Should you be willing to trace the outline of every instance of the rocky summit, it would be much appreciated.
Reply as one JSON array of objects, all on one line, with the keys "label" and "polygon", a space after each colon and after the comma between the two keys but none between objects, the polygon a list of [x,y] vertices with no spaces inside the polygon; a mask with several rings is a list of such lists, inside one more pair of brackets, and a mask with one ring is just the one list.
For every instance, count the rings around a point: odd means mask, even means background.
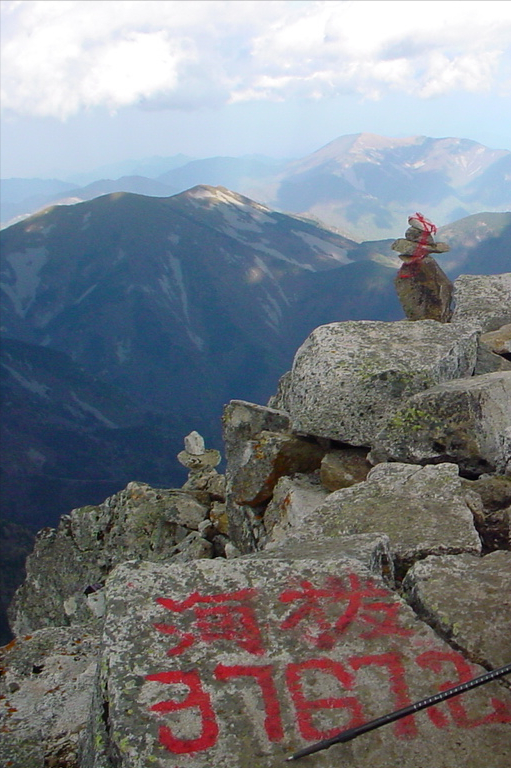
[{"label": "rocky summit", "polygon": [[[232,399],[222,413],[226,472],[219,473],[220,457],[195,430],[185,437],[179,461],[189,472],[182,488],[155,488],[136,481],[98,505],[75,509],[54,529],[42,529],[27,562],[27,576],[8,611],[15,639],[2,649],[0,763],[7,768],[274,768],[301,749],[511,663],[511,363],[509,356],[511,273],[491,276],[463,276],[454,282],[454,308],[450,321],[342,322],[319,327],[304,342],[268,405]],[[511,678],[507,675],[303,759],[303,766],[362,768],[505,768],[511,760]]]}]

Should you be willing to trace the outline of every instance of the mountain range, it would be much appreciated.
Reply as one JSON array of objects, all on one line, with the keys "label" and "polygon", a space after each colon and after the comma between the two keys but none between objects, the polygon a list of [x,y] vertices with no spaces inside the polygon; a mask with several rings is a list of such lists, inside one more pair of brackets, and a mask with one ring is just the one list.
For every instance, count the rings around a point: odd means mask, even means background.
[{"label": "mountain range", "polygon": [[[410,211],[426,209],[430,218],[439,226],[446,226],[464,217],[484,211],[505,212],[511,208],[511,152],[504,149],[492,149],[468,139],[415,136],[404,138],[389,138],[367,133],[342,136],[304,158],[279,161],[269,157],[220,157],[197,159],[180,156],[150,159],[108,166],[82,178],[85,186],[51,180],[47,192],[42,190],[42,180],[34,180],[34,191],[20,199],[20,183],[30,180],[2,179],[2,222],[8,223],[51,204],[78,202],[112,192],[130,192],[158,197],[177,194],[197,185],[224,186],[279,211],[303,215],[324,222],[326,226],[337,229],[353,240],[364,241],[395,237]],[[100,174],[119,172],[123,174],[117,179],[106,178]]]},{"label": "mountain range", "polygon": [[[223,404],[234,398],[264,403],[274,393],[280,376],[289,368],[295,351],[312,329],[324,323],[352,319],[394,320],[403,316],[392,282],[400,262],[390,247],[392,240],[355,241],[306,217],[284,214],[223,187],[197,186],[171,197],[153,197],[117,192],[77,204],[49,208],[1,231],[2,339],[2,502],[8,519],[34,527],[53,524],[70,508],[101,501],[133,479],[164,487],[181,485],[185,476],[175,457],[182,448],[184,435],[197,428],[211,447],[222,448],[219,427]],[[510,268],[511,214],[493,212],[470,216],[439,231],[452,247],[443,264],[452,278],[462,272],[496,273]],[[403,234],[404,220],[395,235]]]}]

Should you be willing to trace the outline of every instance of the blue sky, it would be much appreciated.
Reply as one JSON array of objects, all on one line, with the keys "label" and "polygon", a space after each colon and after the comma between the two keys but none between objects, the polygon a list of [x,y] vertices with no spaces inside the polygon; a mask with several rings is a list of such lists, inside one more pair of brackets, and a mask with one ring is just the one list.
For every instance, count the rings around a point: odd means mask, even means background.
[{"label": "blue sky", "polygon": [[182,153],[193,156],[265,154],[275,157],[302,157],[341,135],[362,131],[397,137],[421,134],[435,137],[452,136],[473,139],[494,148],[511,149],[511,4],[505,0],[397,0],[226,0],[2,0],[2,16],[2,177],[68,177],[114,161]]}]

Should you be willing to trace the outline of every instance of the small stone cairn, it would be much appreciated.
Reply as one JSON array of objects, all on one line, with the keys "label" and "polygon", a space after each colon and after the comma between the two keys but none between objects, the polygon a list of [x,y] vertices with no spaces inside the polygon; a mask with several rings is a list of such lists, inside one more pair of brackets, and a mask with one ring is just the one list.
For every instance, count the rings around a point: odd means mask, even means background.
[{"label": "small stone cairn", "polygon": [[397,239],[391,246],[398,254],[404,263],[399,270],[394,282],[398,296],[406,316],[410,320],[432,319],[444,323],[449,322],[452,314],[451,306],[453,290],[453,285],[431,255],[433,253],[443,254],[449,251],[449,246],[445,243],[435,241],[436,227],[419,212],[408,217],[409,228],[405,231],[405,237]]}]

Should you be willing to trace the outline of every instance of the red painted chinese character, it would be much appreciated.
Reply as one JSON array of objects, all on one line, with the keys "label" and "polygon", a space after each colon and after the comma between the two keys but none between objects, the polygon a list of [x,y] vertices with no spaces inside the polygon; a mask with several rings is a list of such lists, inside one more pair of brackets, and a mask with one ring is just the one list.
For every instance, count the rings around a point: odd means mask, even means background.
[{"label": "red painted chinese character", "polygon": [[[282,592],[279,599],[285,603],[297,603],[298,607],[293,610],[281,624],[281,629],[293,629],[302,623],[305,627],[303,638],[319,648],[331,649],[340,635],[357,620],[373,627],[360,635],[368,638],[380,635],[395,635],[404,636],[412,634],[412,630],[406,629],[398,625],[398,616],[399,604],[374,598],[388,597],[388,591],[377,587],[371,580],[365,579],[362,584],[357,574],[348,574],[348,587],[340,577],[327,577],[324,588],[316,588],[308,581],[302,581],[298,589],[288,589]],[[345,604],[339,616],[333,619],[329,616],[336,613],[343,603]]]},{"label": "red painted chinese character", "polygon": [[214,746],[218,737],[218,726],[209,695],[204,691],[198,674],[195,670],[188,672],[175,670],[146,676],[147,680],[170,684],[180,684],[188,687],[189,692],[184,700],[178,701],[173,699],[160,702],[150,707],[151,711],[162,713],[170,713],[181,712],[192,709],[200,713],[201,723],[201,734],[195,738],[188,739],[178,738],[168,726],[159,726],[159,742],[171,752],[177,754],[184,754],[202,751]]},{"label": "red painted chinese character", "polygon": [[194,627],[191,632],[184,632],[173,624],[154,624],[155,628],[162,633],[176,637],[178,641],[167,653],[171,656],[181,654],[187,648],[199,641],[207,644],[221,640],[230,641],[252,654],[260,655],[264,653],[261,634],[257,622],[254,609],[250,602],[257,592],[252,589],[244,589],[236,592],[204,595],[195,592],[181,602],[166,598],[157,598],[156,602],[171,611],[180,614],[190,610],[193,615]]}]

